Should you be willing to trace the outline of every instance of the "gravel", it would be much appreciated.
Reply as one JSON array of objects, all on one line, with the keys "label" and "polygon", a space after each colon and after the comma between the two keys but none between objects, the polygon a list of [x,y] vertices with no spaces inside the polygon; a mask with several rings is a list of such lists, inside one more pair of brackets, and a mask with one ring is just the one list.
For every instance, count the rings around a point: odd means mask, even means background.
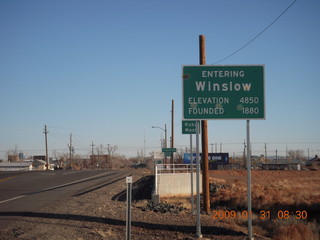
[{"label": "gravel", "polygon": [[148,201],[146,206],[140,207],[142,210],[143,211],[152,211],[162,213],[173,213],[177,214],[182,211],[187,210],[186,208],[179,206],[172,205],[167,203],[155,203],[151,201]]}]

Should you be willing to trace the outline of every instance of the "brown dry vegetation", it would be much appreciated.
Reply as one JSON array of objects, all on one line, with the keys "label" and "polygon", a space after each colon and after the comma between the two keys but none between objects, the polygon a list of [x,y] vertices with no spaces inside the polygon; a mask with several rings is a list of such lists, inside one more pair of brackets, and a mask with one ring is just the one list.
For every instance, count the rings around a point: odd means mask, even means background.
[{"label": "brown dry vegetation", "polygon": [[[252,171],[252,207],[254,214],[253,229],[260,234],[264,235],[273,239],[319,239],[320,227],[320,171]],[[225,209],[239,211],[247,209],[247,184],[246,171],[211,171],[210,176],[210,183],[214,184],[217,190],[211,197],[211,206],[215,209]],[[307,220],[295,219],[295,211],[307,211],[308,215]],[[286,210],[290,211],[290,219],[278,219],[277,212]],[[271,219],[265,220],[259,219],[259,214],[262,210],[271,212]],[[247,224],[247,222],[237,219],[238,224]]]}]

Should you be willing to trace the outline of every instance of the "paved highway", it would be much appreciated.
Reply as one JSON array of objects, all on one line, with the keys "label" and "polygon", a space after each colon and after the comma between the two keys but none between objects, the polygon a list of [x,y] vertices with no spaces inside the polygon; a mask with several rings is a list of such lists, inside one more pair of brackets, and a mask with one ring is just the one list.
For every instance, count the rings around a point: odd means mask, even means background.
[{"label": "paved highway", "polygon": [[127,174],[126,170],[118,171],[106,171],[102,170],[92,171],[41,171],[19,172],[9,173],[11,172],[0,172],[0,226],[1,224],[1,212],[24,212],[39,211],[42,207],[50,205],[54,202],[70,196],[82,194],[95,189],[113,181],[124,179]]}]

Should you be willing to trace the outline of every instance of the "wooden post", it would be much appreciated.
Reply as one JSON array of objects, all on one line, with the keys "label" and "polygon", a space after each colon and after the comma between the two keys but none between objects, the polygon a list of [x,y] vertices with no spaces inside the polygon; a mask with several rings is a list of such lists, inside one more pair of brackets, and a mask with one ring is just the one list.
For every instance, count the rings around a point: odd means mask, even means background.
[{"label": "wooden post", "polygon": [[[203,197],[203,201],[204,211],[209,212],[210,210],[210,202],[209,181],[209,169],[208,152],[208,133],[207,120],[202,120],[201,123],[201,127],[202,149],[202,179]],[[200,65],[204,65],[206,64],[205,43],[205,36],[200,34],[199,38],[200,58]]]}]

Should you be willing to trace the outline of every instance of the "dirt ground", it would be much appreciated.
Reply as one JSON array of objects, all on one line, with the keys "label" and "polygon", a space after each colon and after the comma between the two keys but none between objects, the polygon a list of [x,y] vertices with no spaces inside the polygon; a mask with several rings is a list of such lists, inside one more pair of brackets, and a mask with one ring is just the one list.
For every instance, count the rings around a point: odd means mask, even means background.
[{"label": "dirt ground", "polygon": [[[12,223],[8,228],[0,230],[0,239],[76,239],[80,240],[93,239],[125,239],[126,226],[126,202],[112,200],[116,196],[126,189],[126,182],[122,179],[109,185],[83,195],[71,197],[62,201],[33,213],[27,213],[22,216],[6,216]],[[190,210],[186,209],[177,213],[169,212],[163,213],[151,211],[143,209],[143,206],[147,205],[147,200],[141,200],[133,203],[132,210],[132,239],[196,239],[196,216],[192,214]],[[230,219],[212,219],[212,214],[207,214],[203,213],[201,216],[201,231],[204,239],[239,240],[246,239],[247,229],[247,222],[241,219],[232,220]],[[216,171],[211,176],[211,181],[220,182],[220,186],[233,184],[236,181],[241,182],[244,178],[243,173],[233,172]],[[254,226],[255,239],[274,239],[267,234],[269,225],[261,224]],[[141,178],[150,174],[150,172],[143,170],[131,170],[133,177],[133,181],[137,181]],[[184,201],[184,206],[188,208],[188,199],[171,199],[171,204],[181,205]],[[220,209],[223,209],[223,205],[219,205]],[[213,196],[218,195],[218,190]],[[260,172],[257,176],[262,176]],[[220,188],[224,190],[227,188]]]}]

